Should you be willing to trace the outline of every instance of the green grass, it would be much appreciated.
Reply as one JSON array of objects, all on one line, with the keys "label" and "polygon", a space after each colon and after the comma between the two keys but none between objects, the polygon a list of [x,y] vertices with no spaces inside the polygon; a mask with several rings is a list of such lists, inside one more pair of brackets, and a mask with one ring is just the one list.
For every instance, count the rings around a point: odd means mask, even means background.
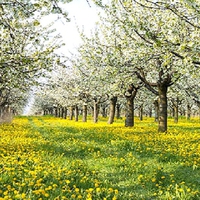
[{"label": "green grass", "polygon": [[155,199],[196,200],[200,199],[200,148],[199,144],[200,136],[200,123],[196,120],[185,121],[185,119],[181,119],[178,124],[174,124],[170,118],[169,123],[169,132],[166,134],[157,133],[157,126],[154,122],[153,118],[144,118],[143,122],[136,119],[134,128],[128,128],[124,127],[123,120],[119,120],[112,125],[108,125],[105,119],[95,124],[90,121],[86,123],[53,118],[49,116],[47,117],[20,117],[15,119],[12,124],[8,124],[0,126],[0,167],[0,199],[71,199],[101,200],[106,199],[112,200],[116,199],[123,200],[151,200]]}]

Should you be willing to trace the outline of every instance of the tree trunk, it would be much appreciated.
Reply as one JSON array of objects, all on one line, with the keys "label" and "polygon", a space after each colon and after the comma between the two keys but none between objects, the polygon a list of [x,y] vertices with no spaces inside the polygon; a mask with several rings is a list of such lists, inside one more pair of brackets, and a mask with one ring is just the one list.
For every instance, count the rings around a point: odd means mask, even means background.
[{"label": "tree trunk", "polygon": [[102,108],[102,117],[106,118],[107,116],[107,106],[103,105]]},{"label": "tree trunk", "polygon": [[174,108],[174,122],[177,123],[178,123],[178,106],[177,104]]},{"label": "tree trunk", "polygon": [[2,118],[3,114],[3,108],[4,107],[0,106],[0,118]]},{"label": "tree trunk", "polygon": [[120,110],[120,104],[117,104],[116,107],[116,118],[119,119],[120,119],[121,115]]},{"label": "tree trunk", "polygon": [[152,108],[149,108],[149,117],[152,117]]},{"label": "tree trunk", "polygon": [[173,111],[174,123],[178,123],[178,118],[179,108],[179,104],[180,102],[178,97],[175,98],[171,100],[172,104]]},{"label": "tree trunk", "polygon": [[200,120],[200,105],[198,108],[199,112],[198,111],[199,118]]},{"label": "tree trunk", "polygon": [[65,114],[65,110],[63,106],[61,112],[62,119],[63,118],[64,119]]},{"label": "tree trunk", "polygon": [[174,118],[175,116],[175,110],[173,105],[170,113],[170,117]]},{"label": "tree trunk", "polygon": [[136,96],[138,90],[137,86],[136,88],[133,84],[131,84],[125,94],[126,100],[126,109],[125,114],[126,112],[125,116],[126,114],[125,125],[127,127],[133,127],[134,125],[134,100]]},{"label": "tree trunk", "polygon": [[58,112],[57,107],[54,107],[54,116],[57,117],[58,117]]},{"label": "tree trunk", "polygon": [[179,107],[178,109],[179,101],[178,96],[176,100],[174,103],[174,122],[177,123],[178,123],[178,111]]},{"label": "tree trunk", "polygon": [[72,120],[73,120],[74,114],[74,110],[73,106],[70,106],[70,112],[69,119]]},{"label": "tree trunk", "polygon": [[85,103],[83,106],[83,116],[82,120],[83,122],[87,122],[87,105]]},{"label": "tree trunk", "polygon": [[130,127],[134,126],[134,98],[126,98],[126,114],[125,125],[126,127]]},{"label": "tree trunk", "polygon": [[110,111],[109,115],[108,124],[113,124],[115,115],[115,109],[117,101],[117,97],[112,97],[110,100]]},{"label": "tree trunk", "polygon": [[94,101],[94,110],[93,119],[94,123],[97,123],[98,121],[98,114],[99,112],[98,103],[96,99]]},{"label": "tree trunk", "polygon": [[188,103],[187,105],[186,119],[189,120],[190,120],[191,116],[191,107]]},{"label": "tree trunk", "polygon": [[141,122],[143,119],[143,105],[144,104],[140,105],[139,110],[139,118]]},{"label": "tree trunk", "polygon": [[13,120],[12,119],[13,116],[11,112],[11,107],[8,105],[4,105],[6,106],[0,106],[0,111],[1,109],[0,115],[1,113],[0,118],[0,123],[4,122],[9,123]]},{"label": "tree trunk", "polygon": [[167,92],[168,86],[167,86],[163,84],[158,87],[159,99],[159,115],[158,120],[159,118],[158,123],[158,132],[166,132],[167,130]]},{"label": "tree trunk", "polygon": [[59,119],[61,117],[61,113],[62,111],[60,106],[58,109],[58,115]]},{"label": "tree trunk", "polygon": [[77,104],[75,107],[75,121],[78,121],[79,111]]},{"label": "tree trunk", "polygon": [[67,109],[68,108],[64,107],[64,114],[63,118],[66,119],[67,117]]},{"label": "tree trunk", "polygon": [[52,110],[49,106],[47,109],[48,115],[52,115]]},{"label": "tree trunk", "polygon": [[158,122],[159,114],[159,101],[157,100],[154,101],[155,111],[155,120],[153,121]]}]

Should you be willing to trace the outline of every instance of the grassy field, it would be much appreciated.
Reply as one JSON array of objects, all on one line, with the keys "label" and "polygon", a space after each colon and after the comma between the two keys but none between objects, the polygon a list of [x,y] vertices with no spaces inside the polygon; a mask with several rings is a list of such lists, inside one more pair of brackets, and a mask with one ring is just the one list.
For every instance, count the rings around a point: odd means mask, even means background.
[{"label": "grassy field", "polygon": [[195,119],[188,121],[181,119],[179,123],[175,124],[169,118],[169,129],[168,133],[157,133],[157,126],[152,118],[145,118],[142,122],[136,119],[134,128],[128,128],[124,127],[124,122],[119,120],[114,125],[108,125],[105,120],[93,125],[92,121],[85,123],[49,117],[19,117],[14,119],[12,124],[8,124],[0,125],[0,200],[5,199],[23,199],[38,200],[42,199],[59,200],[64,199],[107,200],[151,200],[155,199],[178,200],[196,200],[200,199],[200,121]]}]

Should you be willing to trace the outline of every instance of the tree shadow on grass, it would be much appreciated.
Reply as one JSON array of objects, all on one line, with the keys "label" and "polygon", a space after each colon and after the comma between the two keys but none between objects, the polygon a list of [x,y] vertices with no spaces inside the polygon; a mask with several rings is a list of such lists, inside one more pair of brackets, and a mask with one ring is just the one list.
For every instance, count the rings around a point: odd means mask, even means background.
[{"label": "tree shadow on grass", "polygon": [[[75,146],[73,147],[72,145],[68,146],[58,142],[50,143],[47,142],[47,143],[41,145],[40,143],[36,144],[35,146],[35,150],[38,151],[42,151],[43,153],[50,154],[56,156],[57,154],[57,156],[61,155],[70,159],[73,158],[74,160],[79,159],[83,159],[90,158],[94,152],[100,151],[100,149],[99,147],[95,147],[89,146],[85,147],[79,146],[80,147]],[[92,148],[92,153],[91,151]]]},{"label": "tree shadow on grass", "polygon": [[[187,132],[196,132],[194,131],[198,132],[196,131],[200,132],[200,127],[198,126],[184,126],[184,131]],[[168,125],[168,129],[170,129],[168,130],[176,128],[176,130],[180,130],[182,132],[183,131],[183,127],[179,126]]]},{"label": "tree shadow on grass", "polygon": [[182,183],[188,185],[194,189],[199,191],[199,200],[200,198],[200,168],[198,168],[194,166],[179,166],[173,171],[170,172],[174,175],[174,180],[179,183]]},{"label": "tree shadow on grass", "polygon": [[[169,171],[162,168],[154,172],[155,174],[156,181],[152,183],[151,178],[147,179],[145,176],[146,174],[148,176],[146,172],[144,172],[144,181],[142,178],[140,183],[138,183],[137,178],[133,174],[131,175],[125,171],[117,172],[112,173],[112,172],[105,173],[102,179],[107,181],[105,187],[109,187],[114,188],[119,190],[119,194],[123,194],[123,199],[141,200],[142,199],[146,200],[163,199],[170,199],[170,197],[174,199],[195,200],[200,199],[200,192],[199,188],[200,182],[200,170],[193,170],[192,167],[184,166],[180,166],[173,170]],[[160,190],[163,190],[163,194],[159,197],[158,194]],[[135,182],[130,180],[135,178]]]},{"label": "tree shadow on grass", "polygon": [[[154,192],[151,187],[146,186],[145,183],[138,183],[137,180],[137,175],[133,173],[132,175],[129,174],[124,171],[119,172],[109,173],[109,172],[103,175],[105,176],[98,179],[101,180],[103,184],[103,186],[101,187],[117,189],[119,192],[119,194],[118,199],[129,200],[152,200],[157,199],[154,194]],[[105,181],[106,179],[106,183]]]}]

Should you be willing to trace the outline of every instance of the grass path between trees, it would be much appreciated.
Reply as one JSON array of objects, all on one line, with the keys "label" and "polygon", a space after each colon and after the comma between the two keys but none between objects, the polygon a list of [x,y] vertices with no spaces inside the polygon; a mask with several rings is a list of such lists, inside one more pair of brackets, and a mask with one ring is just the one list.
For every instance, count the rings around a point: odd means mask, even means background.
[{"label": "grass path between trees", "polygon": [[200,125],[199,120],[194,119],[189,121],[182,119],[176,125],[169,119],[169,133],[157,133],[157,126],[154,122],[153,118],[146,118],[142,121],[135,120],[135,127],[131,128],[124,127],[124,121],[118,120],[112,125],[108,125],[105,120],[95,124],[91,122],[86,123],[54,118],[47,115],[47,117],[16,117],[11,124],[6,124],[0,125],[0,200],[7,199],[54,200],[74,199],[97,200],[151,200],[155,199],[196,200],[200,199]]}]

